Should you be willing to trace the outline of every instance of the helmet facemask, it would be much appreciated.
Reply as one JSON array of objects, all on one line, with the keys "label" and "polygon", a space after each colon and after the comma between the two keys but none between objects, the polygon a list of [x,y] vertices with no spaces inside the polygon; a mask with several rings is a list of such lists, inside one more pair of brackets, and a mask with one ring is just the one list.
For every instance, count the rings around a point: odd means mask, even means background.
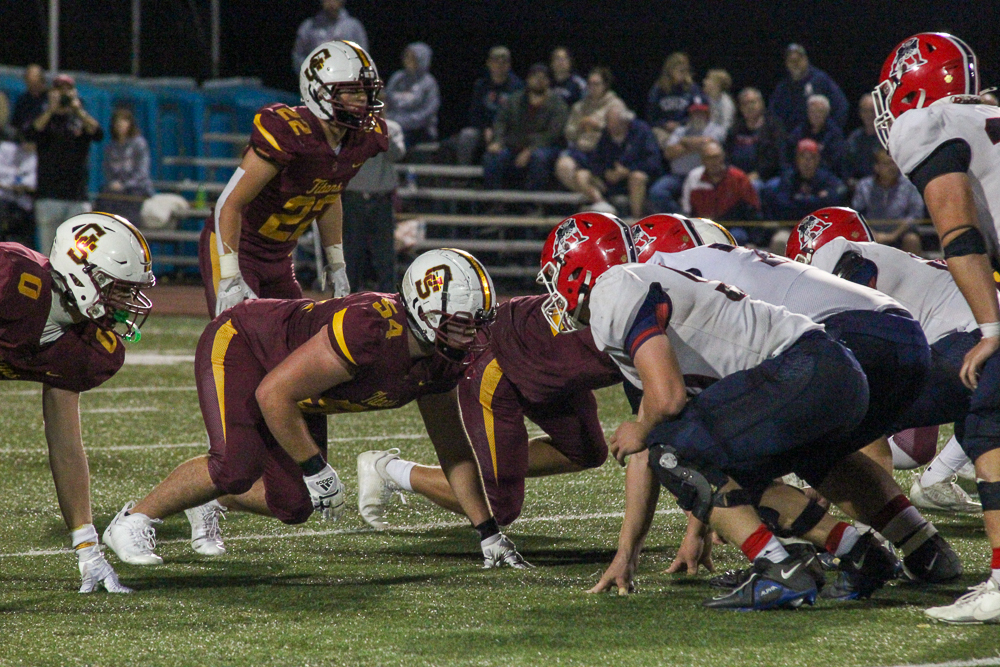
[{"label": "helmet facemask", "polygon": [[584,304],[584,298],[588,291],[591,274],[588,270],[583,282],[578,280],[584,268],[578,267],[564,282],[579,282],[578,292],[575,307],[570,313],[571,306],[568,299],[559,290],[560,274],[565,265],[561,262],[550,261],[543,266],[536,278],[536,283],[545,286],[549,296],[541,305],[542,312],[550,326],[558,333],[577,331],[586,326],[578,319]]},{"label": "helmet facemask", "polygon": [[152,310],[152,303],[141,290],[151,288],[155,283],[155,279],[151,277],[147,283],[141,284],[118,279],[92,263],[82,270],[92,280],[98,295],[94,302],[84,314],[104,328],[116,332],[129,342],[137,342],[141,337],[140,329]]},{"label": "helmet facemask", "polygon": [[[376,98],[383,85],[374,73],[362,71],[362,81],[356,82],[327,83],[316,88],[313,98],[326,115],[325,119],[345,128],[369,131],[375,127],[377,115],[383,109],[384,103]],[[340,99],[340,95],[355,93],[362,91],[366,97],[366,104],[362,107],[347,104]]]}]

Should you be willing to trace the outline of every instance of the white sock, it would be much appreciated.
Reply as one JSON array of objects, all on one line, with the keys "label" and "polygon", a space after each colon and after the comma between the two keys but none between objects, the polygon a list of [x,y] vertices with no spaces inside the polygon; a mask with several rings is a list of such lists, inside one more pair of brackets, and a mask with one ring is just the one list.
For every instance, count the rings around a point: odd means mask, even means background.
[{"label": "white sock", "polygon": [[90,543],[97,544],[99,540],[97,532],[93,524],[85,524],[71,532],[72,545],[75,548],[82,544]]},{"label": "white sock", "polygon": [[839,558],[848,554],[860,537],[860,534],[854,526],[848,526],[844,531],[835,552],[834,556]]},{"label": "white sock", "polygon": [[763,557],[774,563],[779,563],[785,560],[789,557],[788,553],[775,536],[772,535],[765,547],[758,553],[757,558]]},{"label": "white sock", "polygon": [[413,489],[410,483],[410,477],[412,469],[416,466],[416,462],[407,461],[400,459],[393,459],[385,466],[386,473],[394,483],[404,490],[413,493]]},{"label": "white sock", "polygon": [[925,470],[920,479],[920,484],[925,487],[948,479],[970,460],[955,437],[952,436],[940,453],[935,457]]}]

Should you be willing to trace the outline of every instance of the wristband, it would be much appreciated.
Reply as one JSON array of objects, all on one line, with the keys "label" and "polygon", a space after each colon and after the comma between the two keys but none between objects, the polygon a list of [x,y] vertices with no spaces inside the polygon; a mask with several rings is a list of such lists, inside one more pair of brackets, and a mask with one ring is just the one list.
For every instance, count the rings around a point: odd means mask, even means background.
[{"label": "wristband", "polygon": [[485,540],[500,533],[500,529],[495,517],[491,516],[489,519],[474,527],[479,534],[479,536],[481,541]]},{"label": "wristband", "polygon": [[335,270],[346,266],[343,250],[343,243],[323,247],[326,256],[327,264]]},{"label": "wristband", "polygon": [[98,534],[93,524],[85,524],[71,531],[71,536],[73,548],[77,550],[96,545],[98,542]]},{"label": "wristband", "polygon": [[1000,337],[1000,322],[992,322],[992,323],[979,324],[979,329],[983,338],[987,338]]},{"label": "wristband", "polygon": [[238,253],[234,252],[230,253],[219,255],[219,260],[220,280],[231,279],[240,273],[239,268]]},{"label": "wristband", "polygon": [[305,475],[308,476],[316,475],[326,467],[327,463],[324,459],[321,454],[317,454],[303,462],[299,463],[299,465]]}]

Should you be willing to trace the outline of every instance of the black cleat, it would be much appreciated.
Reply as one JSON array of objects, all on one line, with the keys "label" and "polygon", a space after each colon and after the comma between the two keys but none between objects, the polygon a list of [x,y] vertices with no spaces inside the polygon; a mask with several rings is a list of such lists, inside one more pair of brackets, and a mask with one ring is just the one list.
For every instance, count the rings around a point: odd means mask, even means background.
[{"label": "black cleat", "polygon": [[762,557],[755,560],[749,576],[744,583],[730,593],[704,601],[703,605],[709,608],[744,611],[784,608],[797,608],[804,603],[813,604],[817,595],[817,584],[810,572],[808,559],[790,556],[780,563],[774,563]]},{"label": "black cleat", "polygon": [[[825,569],[815,548],[810,544],[799,542],[795,542],[783,545],[790,556],[806,560],[808,570],[814,579],[818,590],[822,589],[825,584]],[[711,587],[728,590],[734,589],[744,584],[754,571],[753,567],[730,570],[709,579],[708,583]]]},{"label": "black cleat", "polygon": [[957,554],[929,523],[932,532],[929,538],[903,559],[904,573],[910,580],[933,584],[952,582],[963,574],[963,569],[960,559]]},{"label": "black cleat", "polygon": [[867,599],[887,582],[898,578],[902,567],[897,557],[876,538],[872,532],[863,533],[849,552],[837,560],[840,572],[834,584],[823,591],[822,598],[841,600]]}]

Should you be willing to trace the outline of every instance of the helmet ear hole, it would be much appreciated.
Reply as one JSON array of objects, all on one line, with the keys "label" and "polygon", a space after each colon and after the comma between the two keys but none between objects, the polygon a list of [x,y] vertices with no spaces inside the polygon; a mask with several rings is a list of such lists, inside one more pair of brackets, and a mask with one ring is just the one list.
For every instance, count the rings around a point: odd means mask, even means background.
[{"label": "helmet ear hole", "polygon": [[576,268],[569,276],[569,281],[574,281],[578,280],[581,273],[582,273],[583,268],[582,266]]},{"label": "helmet ear hole", "polygon": [[912,104],[917,94],[916,91],[911,91],[901,100],[903,104],[908,104],[906,105]]}]

